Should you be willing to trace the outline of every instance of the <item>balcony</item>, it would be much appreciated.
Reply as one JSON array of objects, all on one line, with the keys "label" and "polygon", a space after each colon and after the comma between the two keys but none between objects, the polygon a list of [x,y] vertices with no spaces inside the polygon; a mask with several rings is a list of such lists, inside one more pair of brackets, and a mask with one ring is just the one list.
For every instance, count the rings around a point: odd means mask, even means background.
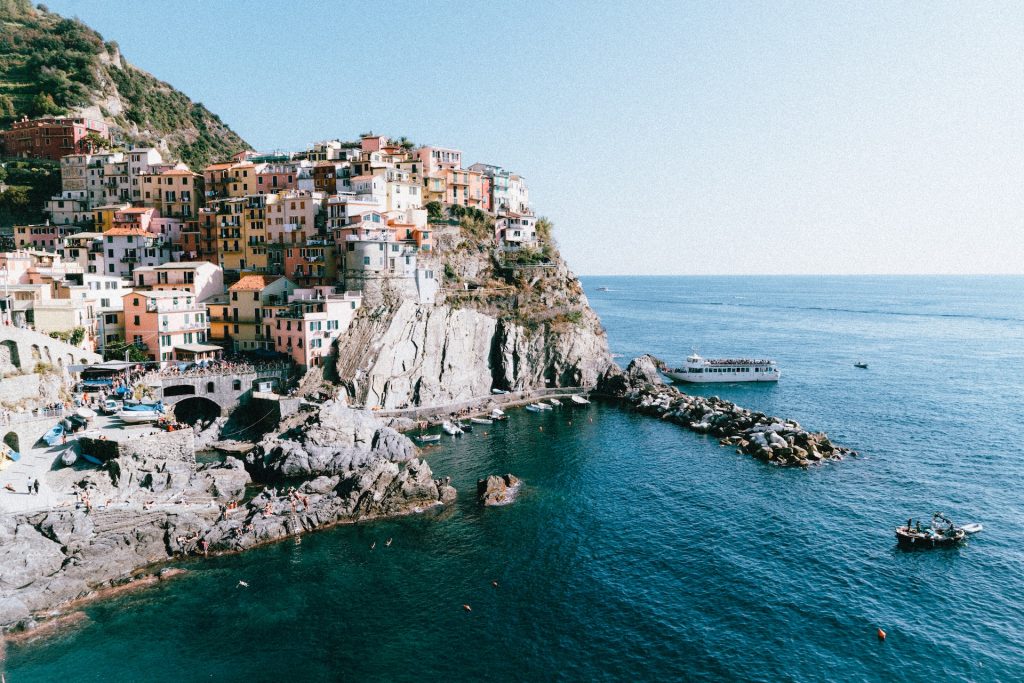
[{"label": "balcony", "polygon": [[139,261],[139,257],[135,256],[125,256],[120,259],[120,263],[136,263]]}]

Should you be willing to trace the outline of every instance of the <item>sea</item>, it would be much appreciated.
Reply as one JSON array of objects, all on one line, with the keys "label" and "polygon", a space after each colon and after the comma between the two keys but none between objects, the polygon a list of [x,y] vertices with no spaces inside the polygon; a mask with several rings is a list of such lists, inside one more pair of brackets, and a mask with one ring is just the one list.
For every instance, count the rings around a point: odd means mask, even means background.
[{"label": "sea", "polygon": [[[774,277],[583,277],[583,283],[621,365],[643,352],[678,363],[694,348],[707,357],[775,357],[783,370],[779,384],[692,386],[686,391],[725,397],[744,406],[796,421],[858,451],[859,456],[802,470],[777,468],[671,424],[603,404],[538,414],[515,410],[507,421],[427,449],[424,454],[437,476],[451,475],[459,501],[444,512],[324,530],[240,555],[182,562],[186,575],[148,589],[85,608],[86,620],[52,637],[7,647],[6,681],[166,681],[473,680],[1012,681],[1024,679],[1024,277]],[[909,552],[896,548],[894,526],[942,511],[959,523],[982,522],[984,529],[959,548]],[[518,502],[505,507],[481,509],[473,498],[478,477],[510,471],[526,482]]]}]

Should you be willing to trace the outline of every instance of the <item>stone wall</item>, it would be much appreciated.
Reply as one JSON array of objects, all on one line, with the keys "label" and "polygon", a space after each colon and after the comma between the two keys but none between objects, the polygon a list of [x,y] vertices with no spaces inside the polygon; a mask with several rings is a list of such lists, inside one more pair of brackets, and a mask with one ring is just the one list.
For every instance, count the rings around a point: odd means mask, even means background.
[{"label": "stone wall", "polygon": [[40,394],[40,375],[29,372],[32,374],[20,375],[15,375],[3,378],[0,382],[2,385],[2,391],[0,391],[0,401],[11,403],[23,400],[24,399],[38,397]]},{"label": "stone wall", "polygon": [[100,362],[103,358],[98,354],[71,345],[32,330],[5,325],[0,327],[0,348],[7,347],[3,353],[13,367],[15,356],[18,362],[17,367],[26,372],[32,372],[37,363],[44,362],[61,368],[73,364],[88,364]]},{"label": "stone wall", "polygon": [[194,434],[190,428],[173,432],[157,431],[139,436],[126,436],[122,439],[98,439],[90,437],[82,437],[79,441],[82,452],[106,461],[122,456],[138,459],[161,459],[195,463]]}]

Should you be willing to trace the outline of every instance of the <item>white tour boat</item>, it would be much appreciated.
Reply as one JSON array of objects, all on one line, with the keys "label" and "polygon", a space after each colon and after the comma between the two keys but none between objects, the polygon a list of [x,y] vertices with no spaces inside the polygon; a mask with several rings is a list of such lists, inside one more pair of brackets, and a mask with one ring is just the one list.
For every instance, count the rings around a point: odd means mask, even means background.
[{"label": "white tour boat", "polygon": [[779,380],[781,373],[776,362],[768,359],[704,359],[695,352],[688,356],[682,367],[668,370],[664,373],[674,380],[691,383],[769,382],[775,382]]}]

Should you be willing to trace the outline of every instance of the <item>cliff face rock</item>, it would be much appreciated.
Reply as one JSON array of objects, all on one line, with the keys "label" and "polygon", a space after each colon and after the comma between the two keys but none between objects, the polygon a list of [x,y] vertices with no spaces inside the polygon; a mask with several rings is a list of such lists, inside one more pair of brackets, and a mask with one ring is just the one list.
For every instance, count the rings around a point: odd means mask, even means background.
[{"label": "cliff face rock", "polygon": [[[548,272],[526,276],[506,272],[512,284],[489,281],[475,289],[449,290],[440,304],[422,304],[406,299],[392,299],[364,309],[348,331],[339,340],[337,374],[356,400],[385,410],[417,406],[441,406],[488,396],[493,388],[513,391],[549,387],[593,386],[612,362],[605,334],[595,313],[591,310],[577,279],[560,263]],[[479,255],[461,254],[460,266],[472,263],[474,273],[493,273],[493,265]]]},{"label": "cliff face rock", "polygon": [[280,435],[267,435],[246,458],[247,463],[256,476],[269,481],[286,478],[324,475],[347,474],[364,470],[371,471],[382,463],[396,466],[414,460],[417,455],[416,446],[406,437],[384,425],[369,412],[351,409],[336,401],[327,401],[318,411],[303,422]]},{"label": "cliff face rock", "polygon": [[490,475],[484,479],[478,480],[477,487],[477,497],[481,505],[488,506],[500,506],[513,503],[521,487],[522,483],[520,479],[509,473],[502,476]]}]

